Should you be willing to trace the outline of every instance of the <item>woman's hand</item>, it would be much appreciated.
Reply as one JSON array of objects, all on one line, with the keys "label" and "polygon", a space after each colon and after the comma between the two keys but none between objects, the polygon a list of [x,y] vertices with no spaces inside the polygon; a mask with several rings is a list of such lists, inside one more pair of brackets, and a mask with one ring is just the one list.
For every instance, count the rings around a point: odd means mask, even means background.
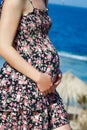
[{"label": "woman's hand", "polygon": [[52,78],[51,76],[45,73],[41,73],[39,81],[38,80],[37,85],[40,91],[46,96],[46,95],[54,92],[56,88],[60,83],[61,81],[62,75],[61,70],[58,74],[58,77],[55,83],[53,83]]},{"label": "woman's hand", "polygon": [[57,88],[61,81],[62,77],[62,72],[60,70],[57,76],[57,79],[54,83],[53,81],[53,85],[48,91],[49,95],[51,93],[54,93],[55,89]]},{"label": "woman's hand", "polygon": [[40,76],[39,81],[38,79],[37,85],[40,91],[45,95],[47,95],[50,90],[51,89],[53,85],[52,81],[52,77],[49,75],[45,73],[41,73]]},{"label": "woman's hand", "polygon": [[62,78],[62,75],[61,70],[58,74],[58,76],[57,81],[53,84],[53,88],[56,89],[60,83]]}]

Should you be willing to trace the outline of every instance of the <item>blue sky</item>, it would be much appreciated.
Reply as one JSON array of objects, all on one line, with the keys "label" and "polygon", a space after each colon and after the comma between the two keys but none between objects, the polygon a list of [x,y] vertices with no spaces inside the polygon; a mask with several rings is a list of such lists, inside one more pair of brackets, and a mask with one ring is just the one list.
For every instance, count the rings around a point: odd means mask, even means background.
[{"label": "blue sky", "polygon": [[[87,9],[87,0],[49,0],[49,3],[53,3],[62,4],[62,1],[64,1],[64,4],[67,5],[75,6],[86,7]],[[1,0],[0,1],[1,3]]]},{"label": "blue sky", "polygon": [[49,3],[56,3],[60,4],[64,1],[64,4],[67,5],[75,6],[86,7],[87,9],[87,0],[53,0],[49,0]]}]

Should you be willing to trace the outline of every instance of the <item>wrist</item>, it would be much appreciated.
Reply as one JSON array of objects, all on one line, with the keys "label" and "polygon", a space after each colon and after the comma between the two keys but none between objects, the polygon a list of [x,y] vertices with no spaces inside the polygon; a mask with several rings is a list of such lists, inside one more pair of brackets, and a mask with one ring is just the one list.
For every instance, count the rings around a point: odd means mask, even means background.
[{"label": "wrist", "polygon": [[37,83],[39,83],[41,76],[42,73],[38,71],[39,72],[35,73],[34,77],[34,81]]}]

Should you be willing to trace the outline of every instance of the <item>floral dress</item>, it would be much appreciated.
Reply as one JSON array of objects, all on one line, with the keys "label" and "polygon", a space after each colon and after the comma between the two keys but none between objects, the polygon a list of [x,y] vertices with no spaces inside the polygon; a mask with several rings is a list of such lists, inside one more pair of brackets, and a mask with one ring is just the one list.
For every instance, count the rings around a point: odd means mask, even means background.
[{"label": "floral dress", "polygon": [[[68,119],[68,115],[64,108],[61,98],[56,90],[55,91],[54,93],[49,94],[45,96],[40,92],[36,83],[31,79],[25,75],[19,72],[5,61],[5,62],[0,70],[0,130],[49,130],[53,130],[56,128],[66,124],[69,123]],[[22,15],[18,26],[16,35],[14,39],[13,46],[16,50],[21,56],[23,58],[30,64],[35,67],[38,71],[44,72],[52,76],[54,81],[57,77],[57,75],[59,71],[59,56],[56,50],[50,40],[48,36],[48,33],[51,26],[51,20],[49,16],[48,15],[48,11],[35,8],[33,8],[33,12],[29,13],[26,15]],[[2,8],[2,6],[4,2],[4,0],[3,0],[1,4],[1,6],[0,11]]]}]

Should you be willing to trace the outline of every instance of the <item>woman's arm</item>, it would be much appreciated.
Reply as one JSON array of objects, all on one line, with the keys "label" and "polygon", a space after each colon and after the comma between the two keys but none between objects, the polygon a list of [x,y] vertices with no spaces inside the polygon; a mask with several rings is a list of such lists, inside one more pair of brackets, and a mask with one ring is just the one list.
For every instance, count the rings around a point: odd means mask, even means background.
[{"label": "woman's arm", "polygon": [[18,25],[23,11],[23,5],[25,4],[24,1],[26,0],[5,0],[3,5],[1,17],[0,26],[0,55],[14,68],[23,74],[30,78],[37,83],[37,85],[39,89],[43,94],[52,88],[53,82],[52,84],[51,76],[45,73],[42,73],[35,68],[20,56],[20,54],[16,51],[12,45],[13,45],[14,38],[16,34]]},{"label": "woman's arm", "polygon": [[14,68],[23,74],[30,78],[37,83],[37,85],[39,89],[42,93],[47,92],[47,90],[48,90],[52,87],[53,83],[52,84],[51,76],[45,73],[42,73],[35,68],[25,60],[21,56],[15,49],[12,45],[13,45],[14,38],[16,34],[18,25],[22,14],[24,5],[26,0],[5,0],[3,5],[1,17],[0,22],[0,55]]},{"label": "woman's arm", "polygon": [[24,4],[24,0],[5,0],[3,5],[1,17],[0,24],[0,55],[13,67],[20,72],[29,77],[36,82],[39,80],[40,76],[40,72],[38,71],[20,56],[18,52],[14,49],[12,45],[13,43],[14,38],[16,34],[17,29],[19,22],[22,12]]}]

